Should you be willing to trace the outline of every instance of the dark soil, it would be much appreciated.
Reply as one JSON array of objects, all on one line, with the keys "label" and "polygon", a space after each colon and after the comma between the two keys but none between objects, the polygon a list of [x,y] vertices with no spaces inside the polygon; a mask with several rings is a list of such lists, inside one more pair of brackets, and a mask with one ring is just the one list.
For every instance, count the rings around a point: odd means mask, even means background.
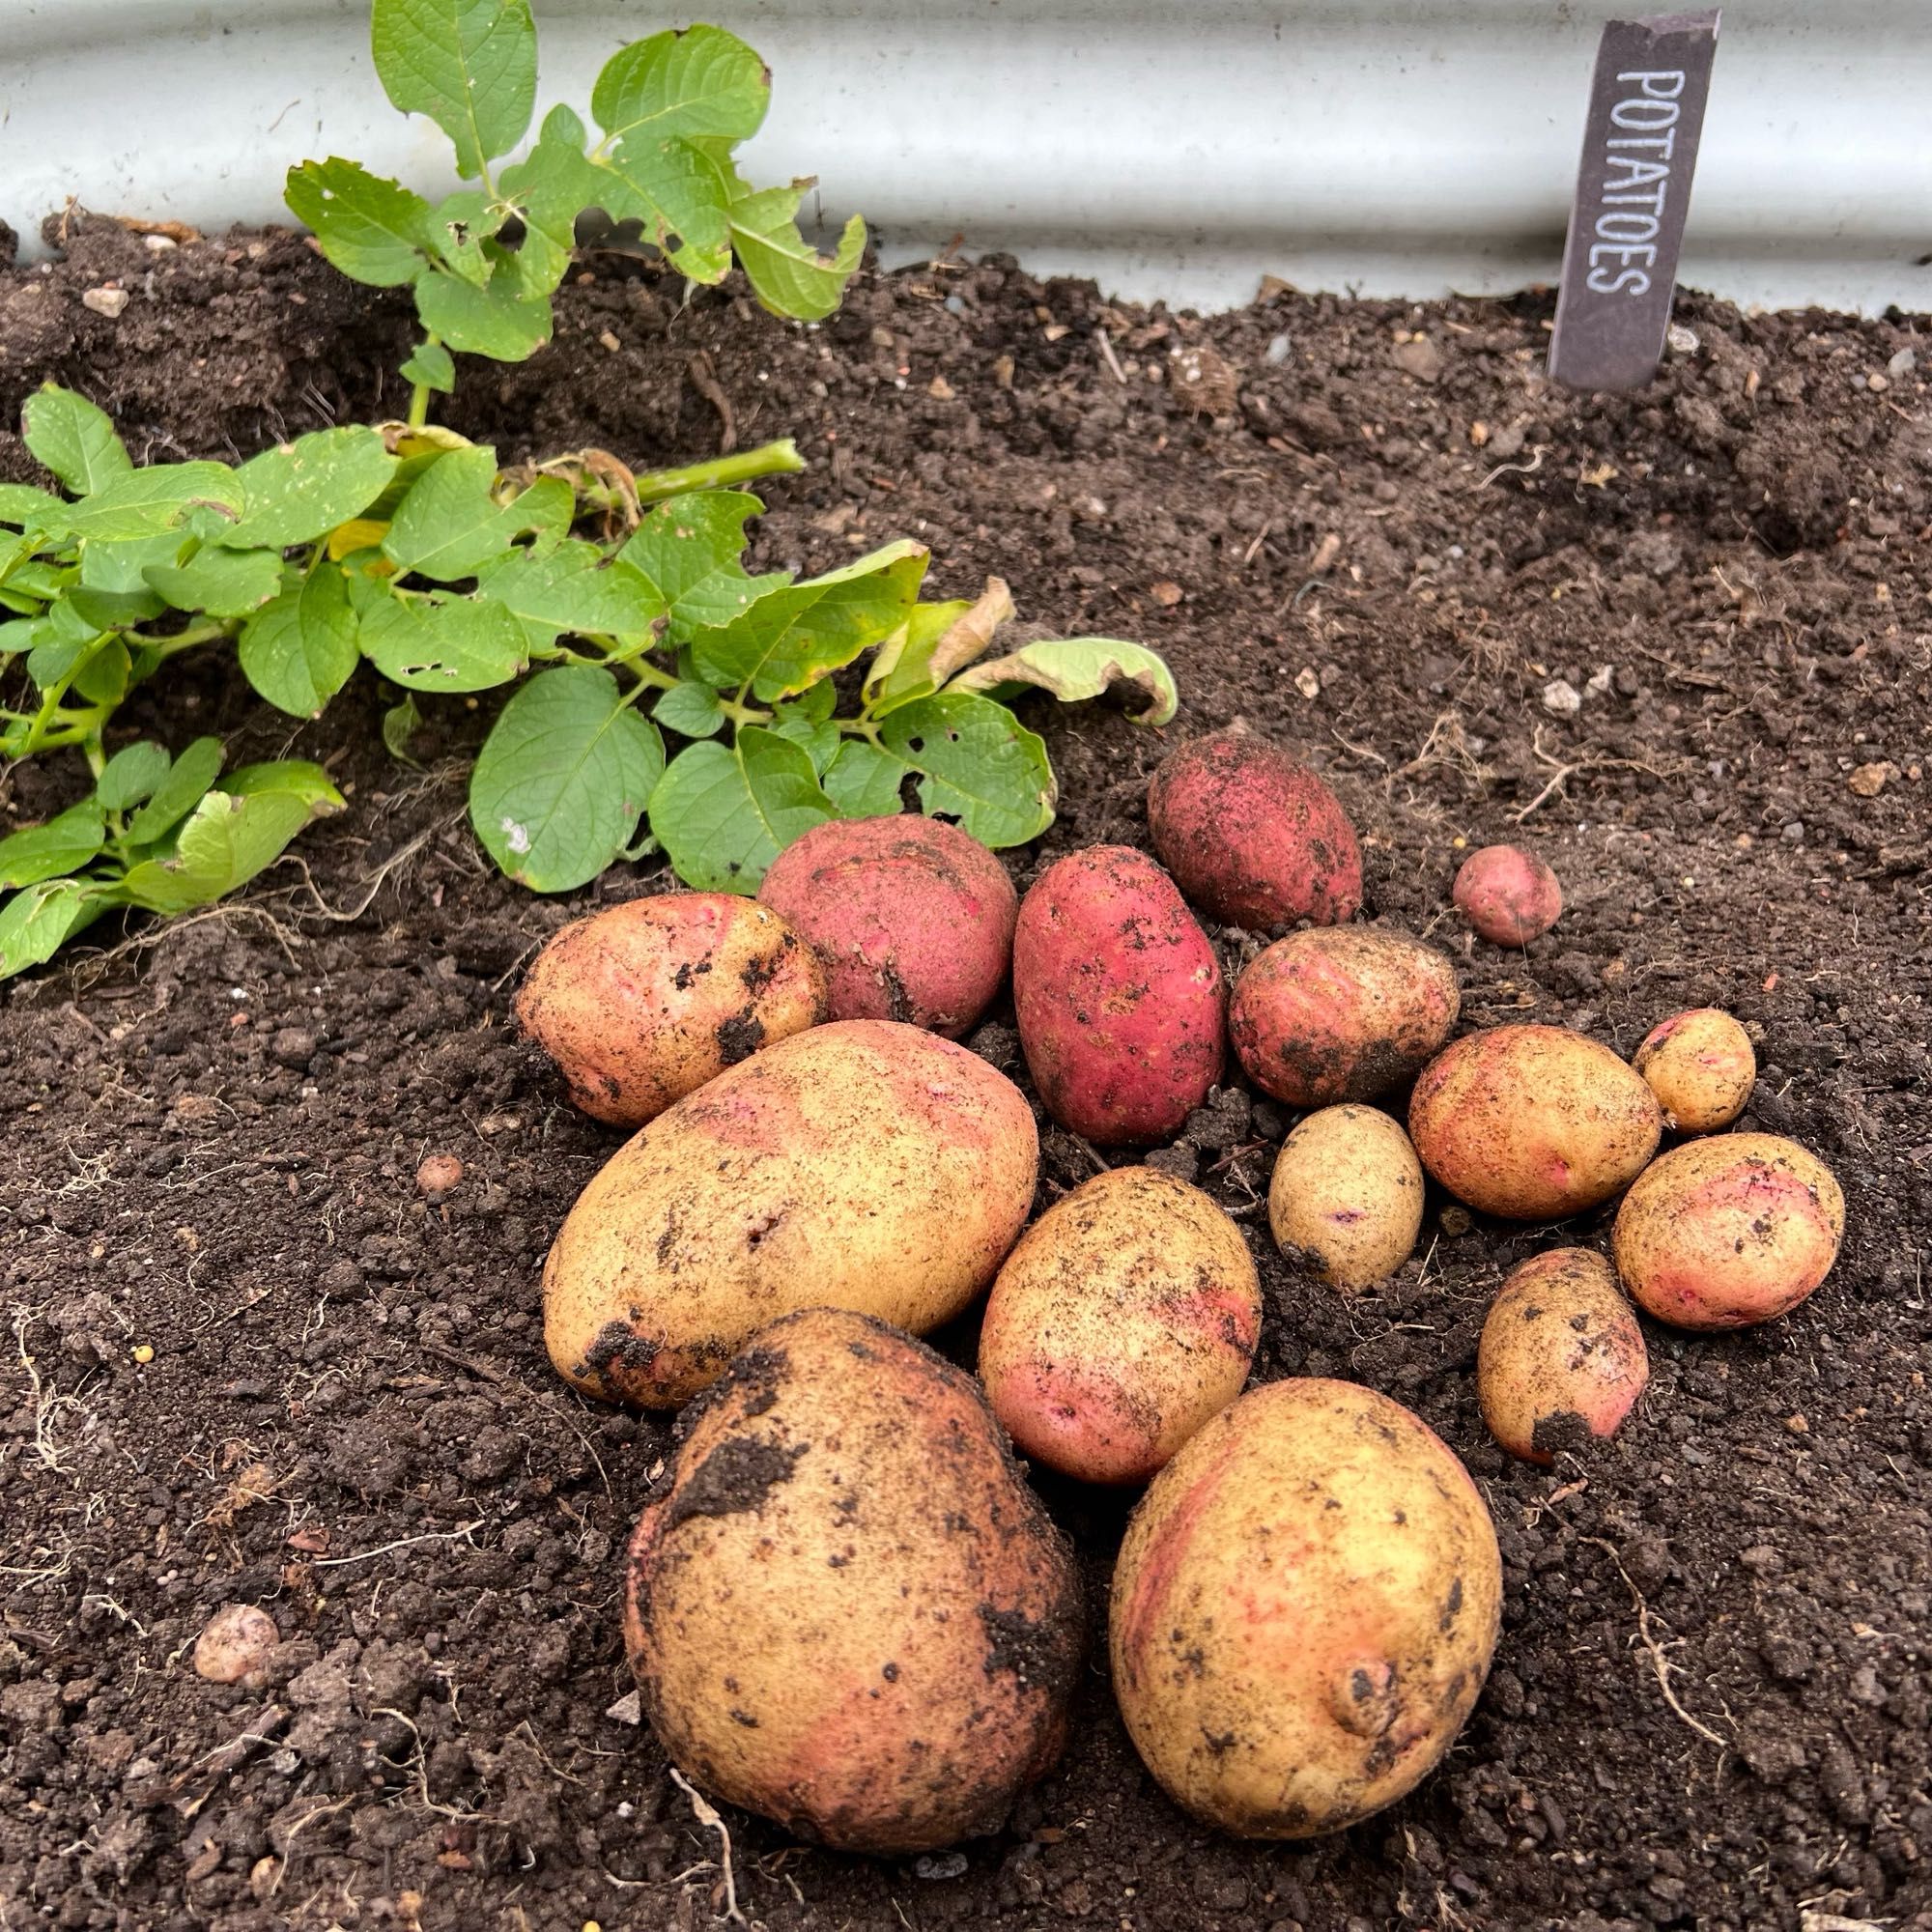
[{"label": "dark soil", "polygon": [[[769,489],[759,562],[822,568],[893,534],[923,538],[944,595],[1004,574],[1029,620],[1151,641],[1179,673],[1183,717],[1157,735],[1106,707],[1037,713],[1063,781],[1061,821],[1015,870],[1088,841],[1143,841],[1146,776],[1184,733],[1244,716],[1325,770],[1364,831],[1370,914],[1433,936],[1460,958],[1467,1021],[1561,1020],[1627,1051],[1665,1013],[1718,1002],[1758,1035],[1763,1075],[1747,1123],[1797,1135],[1841,1176],[1850,1230],[1835,1274],[1787,1321],[1717,1340],[1649,1329],[1654,1383],[1621,1439],[1544,1472],[1503,1462],[1479,1423],[1471,1369],[1485,1302],[1511,1263],[1561,1236],[1440,1214],[1391,1289],[1346,1304],[1273,1256],[1253,1210],[1285,1120],[1236,1089],[1161,1159],[1246,1215],[1272,1297],[1259,1375],[1348,1375],[1410,1403],[1470,1462],[1493,1508],[1508,1568],[1505,1629],[1490,1689],[1444,1767],[1398,1808],[1313,1846],[1238,1845],[1196,1827],[1160,1798],[1124,1739],[1094,1650],[1065,1760],[996,1838],[903,1865],[801,1850],[756,1819],[729,1817],[739,1899],[764,1926],[1236,1928],[1932,1926],[1932,1425],[1923,1261],[1932,1210],[1926,785],[1932,344],[1918,325],[1679,305],[1694,336],[1641,396],[1578,400],[1543,382],[1548,298],[1410,306],[1288,295],[1213,321],[1122,308],[997,260],[862,282],[836,322],[806,330],[606,255],[562,298],[557,343],[522,368],[467,367],[449,420],[517,457],[592,442],[641,465],[715,449],[724,396],[740,441],[795,432],[812,468]],[[0,1920],[14,1926],[700,1927],[719,1902],[717,1848],[628,1704],[616,1606],[622,1543],[666,1447],[667,1430],[575,1399],[543,1357],[536,1281],[548,1237],[617,1137],[578,1116],[505,1020],[520,965],[575,910],[668,883],[624,867],[570,904],[531,898],[492,874],[464,825],[461,759],[482,718],[452,703],[431,722],[423,772],[384,756],[373,678],[297,730],[211,656],[148,721],[327,758],[353,801],[239,904],[167,928],[103,932],[0,1006],[7,1401],[0,1503]],[[164,252],[88,221],[61,264],[0,276],[0,420],[48,376],[109,406],[139,455],[245,454],[281,433],[399,411],[405,305],[342,282],[298,240],[249,237]],[[1571,907],[1526,956],[1471,942],[1446,905],[1461,845],[1522,835],[1555,864]],[[186,1655],[212,1610],[261,1603],[285,1639],[259,1689],[204,1684]],[[1083,1553],[1095,1633],[1123,1504],[1042,1483]],[[14,821],[58,804],[73,774],[14,774],[3,796]],[[429,1153],[461,1159],[461,1182],[425,1199],[414,1177]],[[1046,1189],[1081,1179],[1086,1156],[1049,1133]],[[111,278],[134,296],[117,321],[79,301]]]}]

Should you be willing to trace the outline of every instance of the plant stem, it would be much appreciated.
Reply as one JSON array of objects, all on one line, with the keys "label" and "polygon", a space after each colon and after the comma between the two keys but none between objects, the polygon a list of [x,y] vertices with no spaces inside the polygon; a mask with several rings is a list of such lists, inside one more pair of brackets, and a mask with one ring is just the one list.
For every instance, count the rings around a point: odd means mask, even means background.
[{"label": "plant stem", "polygon": [[[412,428],[422,428],[427,422],[432,391],[428,382],[417,382],[412,386],[411,400],[406,418],[407,425]],[[440,339],[432,332],[427,332],[423,347],[438,347]]]},{"label": "plant stem", "polygon": [[650,504],[683,493],[734,486],[766,474],[798,472],[807,468],[791,439],[782,439],[757,447],[692,465],[638,473],[634,480],[639,504]]}]

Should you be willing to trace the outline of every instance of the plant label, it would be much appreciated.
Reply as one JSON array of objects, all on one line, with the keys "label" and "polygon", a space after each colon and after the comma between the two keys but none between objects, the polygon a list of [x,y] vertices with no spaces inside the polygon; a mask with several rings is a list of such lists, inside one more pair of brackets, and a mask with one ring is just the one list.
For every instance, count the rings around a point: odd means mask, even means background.
[{"label": "plant label", "polygon": [[1553,380],[1578,390],[1631,390],[1652,381],[1663,349],[1721,12],[1713,10],[1605,23],[1594,71],[1578,179],[1568,234],[1548,370]]}]

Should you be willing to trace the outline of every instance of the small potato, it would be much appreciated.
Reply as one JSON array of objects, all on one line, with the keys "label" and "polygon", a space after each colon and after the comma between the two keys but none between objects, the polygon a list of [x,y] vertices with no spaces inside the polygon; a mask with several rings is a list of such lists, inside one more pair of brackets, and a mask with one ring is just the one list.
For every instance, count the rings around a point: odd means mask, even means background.
[{"label": "small potato", "polygon": [[1662,1156],[1640,1175],[1618,1208],[1611,1247],[1618,1273],[1634,1298],[1656,1319],[1687,1330],[1718,1330],[1754,1325],[1784,1315],[1809,1295],[1824,1279],[1835,1260],[1845,1222],[1843,1194],[1831,1169],[1804,1149],[1784,1137],[1760,1133],[1737,1133],[1684,1143]]},{"label": "small potato", "polygon": [[1049,1769],[1062,1750],[1082,1645],[1080,1592],[1071,1553],[1026,1486],[976,1382],[909,1337],[858,1315],[813,1308],[764,1327],[690,1417],[668,1485],[643,1511],[630,1550],[625,1644],[649,1719],[670,1759],[717,1796],[772,1819],[798,1836],[840,1849],[902,1856],[999,1830],[1018,1790]]},{"label": "small potato", "polygon": [[1105,846],[1077,851],[1046,867],[1027,893],[1018,915],[1013,951],[1014,1002],[1021,1043],[1040,1099],[1058,1123],[1101,1145],[1145,1145],[1173,1136],[1220,1077],[1224,1061],[1224,987],[1214,952],[1167,874],[1147,856],[1126,847]]},{"label": "small potato", "polygon": [[1607,1263],[1592,1251],[1568,1247],[1538,1255],[1510,1273],[1489,1313],[1480,1339],[1477,1368],[1478,1395],[1486,1426],[1501,1447],[1522,1461],[1548,1466],[1555,1451],[1613,1435],[1644,1390],[1650,1371],[1641,1329]]},{"label": "small potato", "polygon": [[1391,1276],[1412,1253],[1423,1216],[1424,1177],[1413,1148],[1399,1123],[1372,1107],[1347,1103],[1315,1111],[1291,1133],[1277,1156],[1268,1195],[1269,1222],[1277,1243],[1308,1253],[1323,1280],[1346,1291],[1361,1290]]},{"label": "small potato", "polygon": [[1118,1484],[1144,1482],[1208,1419],[1239,1395],[1259,1339],[1262,1306],[1258,1273],[1238,1227],[1201,1190],[1147,1167],[1124,1167],[1097,1176],[1063,1198],[1033,1225],[1002,1267],[989,1297],[980,1343],[979,1370],[995,1412],[1023,1454],[1084,1481]]},{"label": "small potato", "polygon": [[627,901],[566,926],[538,953],[515,1000],[516,1019],[559,1066],[574,1103],[595,1119],[619,1126],[639,1126],[753,1051],[822,1022],[828,1014],[824,968],[779,913],[733,894],[678,894]]},{"label": "small potato", "polygon": [[1532,1025],[1493,1028],[1459,1039],[1429,1064],[1416,1083],[1409,1108],[1409,1134],[1426,1171],[1458,1199],[1481,1211],[1525,1221],[1560,1219],[1598,1205],[1628,1185],[1648,1164],[1662,1137],[1662,1113],[1648,1086],[1608,1048],[1566,1029]]},{"label": "small potato", "polygon": [[278,1628],[268,1612],[251,1604],[229,1605],[213,1614],[202,1630],[192,1651],[192,1665],[198,1676],[212,1683],[254,1686],[266,1682],[270,1657],[281,1639]]},{"label": "small potato", "polygon": [[811,828],[780,854],[759,887],[758,899],[781,914],[818,952],[826,967],[832,1019],[873,1018],[906,1022],[959,1038],[994,999],[1008,972],[1018,898],[1006,869],[994,854],[953,824],[909,813],[863,820],[830,820]]},{"label": "small potato", "polygon": [[1362,900],[1362,869],[1357,836],[1337,797],[1322,780],[1264,738],[1239,727],[1219,731],[1181,747],[1162,761],[1150,785],[1148,810],[1154,848],[1188,898],[1218,922],[1261,932],[1305,919],[1325,926],[1352,919]]},{"label": "small potato", "polygon": [[920,1029],[889,1022],[848,1020],[811,1029],[754,1056],[670,1108],[620,1149],[583,1191],[554,1242],[544,1274],[545,1340],[554,1367],[587,1394],[651,1407],[676,1407],[716,1378],[748,1335],[777,1315],[812,1304],[856,1309],[923,1332],[957,1315],[988,1285],[1026,1223],[1037,1183],[1037,1137],[1031,1109],[1014,1084],[966,1049]]},{"label": "small potato", "polygon": [[1400,933],[1366,927],[1333,927],[1298,931],[1264,950],[1241,974],[1231,1002],[1228,1029],[1238,1059],[1251,1079],[1272,1096],[1299,1108],[1375,1098],[1407,1083],[1448,1038],[1461,1009],[1455,966],[1444,953]]},{"label": "small potato", "polygon": [[1743,1112],[1756,1084],[1756,1062],[1750,1037],[1736,1019],[1718,1009],[1706,1008],[1684,1011],[1659,1024],[1644,1039],[1634,1058],[1634,1065],[1659,1098],[1668,1129],[1690,1135],[1709,1133],[1731,1124]]},{"label": "small potato", "polygon": [[1404,1796],[1440,1760],[1477,1698],[1497,1638],[1502,1577],[1496,1537],[1484,1502],[1455,1455],[1409,1410],[1359,1385],[1314,1378],[1280,1380],[1251,1392],[1207,1424],[1155,1479],[1131,1520],[1115,1571],[1109,1619],[1114,1688],[1128,1731],[1146,1764],[1172,1798],[1202,1821],[1245,1837],[1304,1838],[1343,1829]]},{"label": "small potato", "polygon": [[1563,889],[1547,864],[1520,845],[1485,845],[1480,852],[1471,852],[1457,874],[1453,896],[1470,924],[1493,946],[1523,947],[1546,934],[1563,914]]}]

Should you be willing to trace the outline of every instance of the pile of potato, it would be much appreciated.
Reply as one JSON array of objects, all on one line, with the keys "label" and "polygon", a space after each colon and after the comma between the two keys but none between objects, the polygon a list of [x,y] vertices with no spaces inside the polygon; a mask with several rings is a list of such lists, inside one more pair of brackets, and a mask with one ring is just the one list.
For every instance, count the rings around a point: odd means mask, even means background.
[{"label": "pile of potato", "polygon": [[[1182,746],[1160,766],[1148,796],[1153,858],[1125,846],[1077,850],[1044,867],[1019,898],[1000,862],[953,826],[915,816],[819,825],[782,854],[755,900],[685,893],[620,905],[564,929],[533,965],[517,1009],[585,1112],[638,1130],[582,1193],[544,1272],[546,1342],[558,1372],[590,1397],[683,1411],[674,1463],[638,1524],[627,1574],[626,1641],[647,1713],[672,1760],[708,1789],[825,1844],[898,1855],[998,1828],[1018,1789],[1052,1764],[1065,1735],[1083,1630],[1075,1565],[1012,1451],[1083,1483],[1144,1486],[1111,1586],[1111,1678],[1129,1735],[1161,1786],[1198,1818],[1249,1836],[1302,1837],[1346,1826],[1401,1797],[1440,1759],[1479,1694],[1498,1633],[1502,1570],[1488,1508],[1456,1456],[1409,1410],[1361,1386],[1303,1377],[1243,1392],[1264,1320],[1258,1269],[1240,1228],[1199,1187],[1101,1152],[1171,1140],[1236,1063],[1256,1088],[1303,1115],[1278,1151],[1265,1208],[1281,1250],[1344,1293],[1371,1290],[1408,1260],[1422,1228],[1428,1179],[1473,1209],[1517,1222],[1564,1222],[1620,1197],[1606,1258],[1581,1245],[1541,1252],[1502,1283],[1481,1336],[1481,1412],[1503,1449],[1537,1463],[1616,1431],[1648,1379],[1638,1308],[1680,1328],[1733,1327],[1785,1314],[1824,1279],[1843,1230],[1843,1198],[1822,1163],[1776,1135],[1730,1133],[1755,1080],[1750,1040],[1732,1018],[1705,1009],[1665,1020],[1629,1064],[1596,1041],[1553,1026],[1501,1026],[1454,1038],[1461,994],[1450,955],[1395,929],[1363,923],[1359,842],[1334,792],[1264,738],[1236,728]],[[1476,933],[1527,946],[1560,915],[1561,888],[1533,855],[1498,846],[1472,855],[1454,891]],[[1034,1214],[1040,1149],[1032,1105],[1012,1080],[960,1044],[1009,978],[1026,1068],[1044,1113],[1090,1151],[1097,1173]],[[916,1341],[985,1296],[975,1378]],[[1194,907],[1266,943],[1229,985]]]}]

